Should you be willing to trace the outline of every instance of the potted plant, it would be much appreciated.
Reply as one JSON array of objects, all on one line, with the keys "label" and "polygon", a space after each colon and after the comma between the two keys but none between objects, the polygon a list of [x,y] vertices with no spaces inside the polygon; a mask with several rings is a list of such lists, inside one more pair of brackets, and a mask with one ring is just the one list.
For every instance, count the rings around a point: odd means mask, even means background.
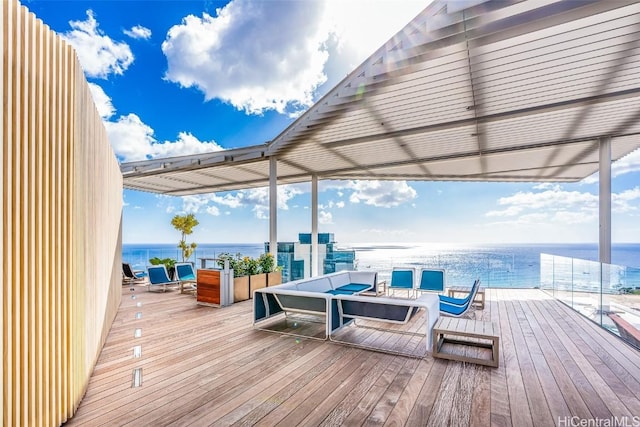
[{"label": "potted plant", "polygon": [[266,286],[274,286],[282,283],[282,274],[280,266],[276,266],[275,257],[270,253],[266,253],[261,255],[258,259],[259,268],[262,273],[266,274]]},{"label": "potted plant", "polygon": [[250,298],[249,273],[252,269],[251,263],[244,259],[250,257],[244,257],[239,253],[232,255],[227,253],[223,253],[218,256],[218,260],[217,262],[220,267],[224,267],[224,262],[229,261],[229,268],[233,269],[234,280],[233,278],[234,292],[234,302],[244,301]]}]

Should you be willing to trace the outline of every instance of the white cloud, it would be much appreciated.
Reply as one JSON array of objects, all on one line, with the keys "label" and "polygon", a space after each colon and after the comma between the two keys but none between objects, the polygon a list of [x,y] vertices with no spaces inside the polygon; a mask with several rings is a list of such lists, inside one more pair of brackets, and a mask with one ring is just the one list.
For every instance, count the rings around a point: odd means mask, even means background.
[{"label": "white cloud", "polygon": [[362,202],[368,205],[379,207],[394,207],[414,200],[417,196],[417,192],[404,181],[353,181],[348,184],[348,188],[353,190],[349,200],[353,203],[357,203]]},{"label": "white cloud", "polygon": [[324,211],[319,211],[318,214],[318,222],[321,224],[333,224],[333,220],[332,215],[330,212]]},{"label": "white cloud", "polygon": [[522,211],[523,207],[521,206],[509,206],[509,207],[503,210],[486,212],[488,213],[484,214],[489,217],[510,217],[518,215]]},{"label": "white cloud", "polygon": [[312,104],[314,90],[327,79],[322,70],[328,54],[320,48],[326,36],[317,19],[325,5],[321,2],[254,2],[247,0],[235,0],[218,10],[216,18],[205,13],[200,17],[189,15],[168,31],[162,49],[168,61],[167,79],[186,87],[196,87],[204,93],[207,100],[219,98],[248,113],[257,114],[270,109],[284,113],[287,106],[306,107]]},{"label": "white cloud", "polygon": [[79,60],[87,76],[106,79],[111,74],[115,74],[122,75],[135,59],[127,43],[115,41],[98,29],[99,25],[94,16],[93,11],[87,10],[87,21],[68,21],[72,29],[60,36],[74,47],[78,55]]},{"label": "white cloud", "polygon": [[150,39],[152,34],[151,30],[145,27],[137,25],[128,30],[123,30],[123,33],[128,36],[135,39],[142,39],[146,40]]},{"label": "white cloud", "polygon": [[[487,212],[484,216],[491,217],[502,217],[511,218],[500,223],[505,224],[531,224],[538,223],[577,224],[597,221],[599,213],[599,195],[586,192],[566,191],[560,185],[547,186],[537,185],[533,188],[544,189],[544,191],[534,192],[519,192],[511,196],[500,198],[497,203],[506,208]],[[635,188],[612,194],[612,212],[619,213],[636,212],[640,209],[632,203],[640,201],[640,186]]]},{"label": "white cloud", "polygon": [[[115,121],[103,120],[104,124],[108,134],[110,142],[118,158],[123,162],[146,160],[152,158],[161,158],[218,151],[223,149],[214,141],[201,141],[190,133],[186,132],[179,132],[177,140],[160,142],[154,138],[154,130],[140,119],[136,114],[131,113],[121,116]],[[102,107],[98,106],[99,110],[108,104],[101,100]]]},{"label": "white cloud", "polygon": [[[218,216],[220,215],[220,211],[218,207],[216,206],[209,206],[206,208],[206,212],[211,215],[214,216]],[[229,214],[229,212],[226,212],[226,214]]]},{"label": "white cloud", "polygon": [[[269,211],[269,189],[266,187],[253,189],[244,190],[226,194],[222,196],[215,193],[200,195],[182,196],[182,212],[198,213],[202,210],[217,217],[220,213],[218,205],[225,206],[233,209],[242,208],[249,208],[253,211],[256,218],[261,219],[267,219]],[[278,194],[278,209],[285,210],[289,209],[288,202],[294,197],[303,192],[295,185],[282,185],[277,188]]]},{"label": "white cloud", "polygon": [[588,223],[592,221],[596,218],[595,212],[592,211],[588,212],[574,212],[562,210],[556,212],[550,221],[560,223],[573,224]]},{"label": "white cloud", "polygon": [[186,87],[197,87],[207,100],[218,98],[249,114],[260,114],[266,110],[273,110],[295,116],[312,104],[319,88],[330,77],[331,87],[398,31],[427,5],[423,0],[402,1],[378,0],[374,5],[366,1],[324,1],[258,2],[247,0],[233,0],[224,7],[216,10],[216,17],[204,13],[200,16],[189,15],[169,30],[162,48],[168,62],[167,79]]},{"label": "white cloud", "polygon": [[587,192],[569,191],[562,190],[560,186],[552,189],[539,192],[519,192],[511,196],[500,198],[498,202],[501,206],[516,207],[522,210],[527,209],[544,209],[559,210],[565,208],[581,208],[598,209],[598,196]]},{"label": "white cloud", "polygon": [[103,119],[108,119],[112,117],[115,113],[115,109],[113,105],[109,96],[107,96],[102,87],[94,83],[88,82],[88,85],[93,97],[94,103],[96,105],[98,112]]},{"label": "white cloud", "polygon": [[[626,156],[612,163],[611,168],[611,174],[613,178],[629,173],[640,172],[640,150],[639,148]],[[583,184],[593,184],[599,182],[599,173],[595,173],[581,181]]]},{"label": "white cloud", "polygon": [[133,114],[129,114],[125,116],[120,116],[116,122],[108,121],[104,122],[112,147],[118,157],[124,162],[147,159],[147,155],[150,154],[150,149],[154,141],[153,134],[153,129],[141,121],[137,115]]},{"label": "white cloud", "polygon": [[638,208],[630,203],[640,201],[640,187],[636,187],[632,189],[626,190],[620,193],[612,193],[612,210],[619,213],[626,212],[638,211]]}]

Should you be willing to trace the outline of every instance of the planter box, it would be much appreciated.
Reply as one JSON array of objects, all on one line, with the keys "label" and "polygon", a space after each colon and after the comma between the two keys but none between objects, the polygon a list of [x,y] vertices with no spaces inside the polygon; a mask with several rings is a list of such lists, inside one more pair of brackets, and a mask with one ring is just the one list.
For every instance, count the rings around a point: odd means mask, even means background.
[{"label": "planter box", "polygon": [[242,276],[240,277],[236,277],[232,280],[234,280],[234,302],[238,302],[248,300],[250,297],[249,276]]},{"label": "planter box", "polygon": [[249,297],[252,298],[253,296],[253,292],[254,290],[263,288],[267,287],[267,274],[265,273],[261,273],[263,274],[252,275],[249,277],[250,293]]},{"label": "planter box", "polygon": [[220,270],[203,270],[199,269],[197,272],[197,280],[196,299],[198,304],[207,305],[220,306],[220,300],[221,272]]},{"label": "planter box", "polygon": [[281,271],[277,271],[275,272],[267,273],[267,286],[274,286],[278,285],[282,283],[282,273]]}]

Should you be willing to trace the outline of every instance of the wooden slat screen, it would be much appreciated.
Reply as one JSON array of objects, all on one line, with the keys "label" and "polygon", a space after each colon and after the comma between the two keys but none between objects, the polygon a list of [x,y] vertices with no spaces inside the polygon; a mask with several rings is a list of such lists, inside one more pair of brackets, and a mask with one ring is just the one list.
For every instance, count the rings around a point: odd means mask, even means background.
[{"label": "wooden slat screen", "polygon": [[3,0],[0,12],[2,55],[0,59],[0,96],[2,103],[0,138],[2,142],[0,184],[2,190],[0,262],[2,335],[0,350],[3,357],[0,373],[1,424],[7,426],[59,426],[73,415],[84,393],[93,368],[119,305],[121,296],[121,264],[122,177],[104,127],[92,99],[88,85],[73,49],[24,7],[14,0]]}]

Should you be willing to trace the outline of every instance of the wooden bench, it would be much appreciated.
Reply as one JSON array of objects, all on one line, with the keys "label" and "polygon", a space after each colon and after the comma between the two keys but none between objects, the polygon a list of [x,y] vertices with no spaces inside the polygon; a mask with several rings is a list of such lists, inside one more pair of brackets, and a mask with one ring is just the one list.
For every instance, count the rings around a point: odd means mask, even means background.
[{"label": "wooden bench", "polygon": [[[480,309],[484,309],[485,305],[485,289],[481,287],[477,291],[476,296],[474,300],[474,304],[476,304]],[[455,293],[461,293],[466,295],[470,292],[471,288],[469,287],[461,287],[458,286],[454,287],[449,287],[447,291],[449,297],[456,297]]]},{"label": "wooden bench", "polygon": [[[441,317],[434,326],[433,331],[433,349],[432,356],[434,357],[458,361],[469,362],[494,367],[498,367],[499,361],[499,335],[496,327],[493,323],[459,318]],[[490,349],[493,357],[489,360],[458,354],[447,353],[442,351],[445,343],[459,344]],[[467,339],[446,338],[445,335],[463,337]]]}]

